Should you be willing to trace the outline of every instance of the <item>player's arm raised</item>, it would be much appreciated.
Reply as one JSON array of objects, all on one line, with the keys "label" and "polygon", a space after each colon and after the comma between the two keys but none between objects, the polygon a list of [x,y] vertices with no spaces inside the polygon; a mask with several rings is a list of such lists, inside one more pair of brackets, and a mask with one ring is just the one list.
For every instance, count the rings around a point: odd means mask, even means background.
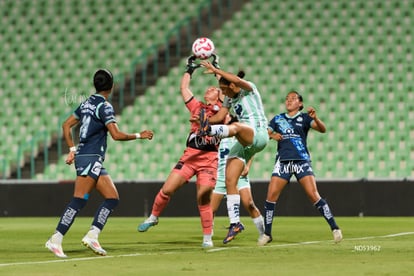
[{"label": "player's arm raised", "polygon": [[193,94],[189,87],[192,74],[196,69],[200,67],[200,65],[195,63],[196,57],[193,55],[187,58],[186,70],[183,75],[181,79],[180,88],[181,95],[183,99],[183,100],[186,104],[193,96]]},{"label": "player's arm raised", "polygon": [[206,72],[218,75],[227,80],[231,83],[233,83],[237,86],[247,91],[252,91],[253,89],[250,84],[250,83],[234,74],[229,72],[227,72],[216,67],[211,63],[207,60],[201,60],[201,65],[206,68]]},{"label": "player's arm raised", "polygon": [[309,107],[308,106],[307,111],[309,115],[313,120],[311,127],[316,130],[322,133],[325,133],[326,131],[326,127],[323,121],[319,119],[316,113],[316,112],[315,108],[311,107]]}]

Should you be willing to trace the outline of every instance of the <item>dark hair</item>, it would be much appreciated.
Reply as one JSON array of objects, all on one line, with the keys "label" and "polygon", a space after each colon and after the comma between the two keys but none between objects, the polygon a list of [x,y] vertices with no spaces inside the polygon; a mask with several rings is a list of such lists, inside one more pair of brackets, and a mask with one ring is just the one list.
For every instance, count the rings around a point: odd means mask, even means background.
[{"label": "dark hair", "polygon": [[292,90],[288,93],[295,93],[297,96],[299,100],[302,104],[300,108],[298,109],[301,110],[304,108],[303,103],[303,98],[301,94],[297,91],[296,90]]},{"label": "dark hair", "polygon": [[231,118],[228,124],[233,124],[231,123],[238,122],[239,121],[237,117],[233,115],[230,115]]},{"label": "dark hair", "polygon": [[[219,81],[219,83],[224,85],[228,85],[231,83],[228,80],[223,77],[221,77]],[[245,74],[246,73],[242,70],[240,70],[237,74],[238,77],[240,78],[244,78]]]},{"label": "dark hair", "polygon": [[98,69],[95,73],[93,78],[93,82],[96,90],[97,92],[106,91],[110,90],[113,86],[113,76],[111,72],[109,70],[105,69]]}]

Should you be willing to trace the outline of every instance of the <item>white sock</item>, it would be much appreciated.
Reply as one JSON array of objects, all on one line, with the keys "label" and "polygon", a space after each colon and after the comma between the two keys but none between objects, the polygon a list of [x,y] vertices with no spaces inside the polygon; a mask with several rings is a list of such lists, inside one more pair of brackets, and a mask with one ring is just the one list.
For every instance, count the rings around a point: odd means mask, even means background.
[{"label": "white sock", "polygon": [[252,219],[255,225],[258,230],[260,236],[262,236],[264,233],[264,220],[262,216],[261,215],[257,217]]},{"label": "white sock", "polygon": [[229,129],[227,125],[210,125],[211,129],[209,134],[212,136],[216,136],[222,138],[229,137]]},{"label": "white sock", "polygon": [[52,235],[51,240],[53,243],[62,244],[63,239],[63,235],[58,231],[57,231]]},{"label": "white sock", "polygon": [[89,237],[97,239],[101,231],[99,228],[93,225],[92,225],[88,233],[88,235]]},{"label": "white sock", "polygon": [[204,234],[203,236],[203,240],[204,242],[208,242],[212,241],[212,235],[210,234],[211,235]]},{"label": "white sock", "polygon": [[238,194],[230,194],[232,195],[227,195],[227,206],[229,219],[231,224],[240,222],[240,195]]},{"label": "white sock", "polygon": [[151,221],[155,221],[159,218],[158,217],[151,214],[149,218],[146,220],[153,222]]}]

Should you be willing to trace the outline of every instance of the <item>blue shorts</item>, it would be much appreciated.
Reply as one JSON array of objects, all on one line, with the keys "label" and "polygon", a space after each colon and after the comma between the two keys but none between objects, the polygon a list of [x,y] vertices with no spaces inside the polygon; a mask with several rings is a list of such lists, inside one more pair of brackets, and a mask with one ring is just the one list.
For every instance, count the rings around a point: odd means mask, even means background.
[{"label": "blue shorts", "polygon": [[272,177],[274,176],[279,177],[288,181],[290,181],[292,175],[295,175],[296,179],[299,180],[305,176],[311,175],[314,176],[313,169],[312,169],[310,161],[304,160],[283,161],[277,160],[274,166],[272,173]]},{"label": "blue shorts", "polygon": [[96,180],[98,179],[100,175],[106,175],[108,174],[106,170],[103,166],[103,159],[101,156],[97,155],[79,155],[75,156],[75,164],[76,172],[77,176],[89,176]]}]

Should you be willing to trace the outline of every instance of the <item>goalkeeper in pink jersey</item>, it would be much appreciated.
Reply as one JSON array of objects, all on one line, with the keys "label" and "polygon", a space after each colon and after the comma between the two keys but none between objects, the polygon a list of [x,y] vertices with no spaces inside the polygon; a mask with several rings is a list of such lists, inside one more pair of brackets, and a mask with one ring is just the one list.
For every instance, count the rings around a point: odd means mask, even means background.
[{"label": "goalkeeper in pink jersey", "polygon": [[[139,224],[138,229],[139,232],[145,232],[151,227],[158,224],[158,219],[164,209],[167,205],[171,197],[176,191],[190,180],[194,176],[196,176],[197,203],[200,215],[203,234],[203,238],[202,247],[213,247],[212,236],[213,214],[210,202],[211,195],[216,182],[217,167],[218,157],[217,153],[220,139],[216,137],[208,137],[200,136],[198,132],[200,125],[196,122],[191,122],[190,132],[187,138],[185,151],[175,166],[171,171],[167,179],[160,190],[155,197],[152,209],[151,214],[143,223]],[[180,91],[183,101],[191,116],[198,115],[202,109],[207,116],[211,116],[217,113],[220,109],[222,104],[221,99],[221,90],[216,87],[208,87],[204,95],[204,102],[197,100],[190,89],[190,82],[192,74],[199,65],[194,62],[196,58],[192,55],[187,62],[187,68],[181,79]]]}]

